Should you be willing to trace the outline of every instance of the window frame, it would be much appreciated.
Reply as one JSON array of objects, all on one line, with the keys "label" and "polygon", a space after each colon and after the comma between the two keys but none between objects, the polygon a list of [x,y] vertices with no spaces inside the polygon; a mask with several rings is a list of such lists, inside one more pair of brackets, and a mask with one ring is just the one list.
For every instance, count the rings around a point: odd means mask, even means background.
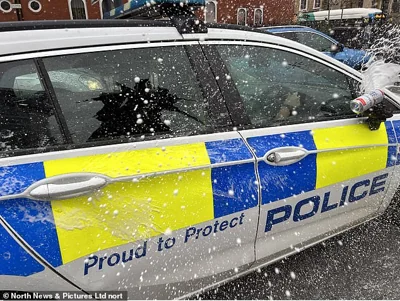
[{"label": "window frame", "polygon": [[[31,12],[36,13],[36,14],[41,12],[43,8],[43,7],[41,2],[37,0],[30,0],[28,3],[28,7]],[[31,4],[32,3],[35,2],[39,4],[39,9],[37,10],[32,9]]]},{"label": "window frame", "polygon": [[13,9],[12,6],[12,4],[10,0],[1,0],[0,3],[1,4],[2,2],[6,2],[9,3],[10,7],[10,9],[8,10],[4,10],[0,5],[0,11],[3,13],[11,13]]},{"label": "window frame", "polygon": [[208,110],[206,116],[209,122],[209,126],[204,133],[199,134],[198,136],[203,135],[221,133],[232,131],[233,123],[231,119],[221,92],[217,84],[214,76],[210,68],[205,68],[207,61],[198,42],[199,41],[176,41],[172,42],[136,43],[130,44],[103,46],[96,46],[85,48],[73,48],[61,50],[45,51],[41,53],[32,53],[24,54],[23,59],[13,56],[3,59],[0,63],[4,63],[23,60],[34,60],[37,67],[38,74],[42,79],[42,84],[53,106],[64,144],[52,146],[40,149],[33,149],[19,150],[15,152],[10,152],[10,156],[18,156],[37,153],[45,153],[73,149],[91,148],[101,146],[141,142],[146,141],[164,140],[167,138],[178,139],[184,137],[197,137],[195,136],[184,136],[162,137],[162,135],[155,135],[150,139],[135,139],[123,138],[107,139],[93,142],[79,143],[73,142],[66,119],[62,111],[48,73],[42,60],[47,57],[55,57],[65,55],[81,54],[95,52],[114,51],[130,49],[141,49],[163,47],[184,46],[185,51],[194,74],[199,83],[199,88],[203,99],[207,100],[207,106]]},{"label": "window frame", "polygon": [[[71,21],[72,20],[76,20],[73,17],[72,6],[71,4],[73,0],[68,0],[68,4],[70,16]],[[83,2],[85,11],[85,16],[87,20],[88,18],[88,13],[87,4],[85,0],[78,0],[82,2]]]},{"label": "window frame", "polygon": [[206,18],[207,12],[206,10],[207,6],[205,7],[204,14],[204,20],[208,23],[217,23],[218,21],[218,1],[214,0],[208,0],[207,3],[207,4],[212,3],[214,4],[214,9],[215,7],[214,12],[215,12],[214,15],[214,21],[210,22],[208,22]]},{"label": "window frame", "polygon": [[[218,82],[225,97],[228,108],[235,127],[242,130],[258,128],[250,123],[250,118],[246,112],[244,103],[231,77],[226,77],[229,73],[227,66],[223,61],[218,52],[215,45],[224,45],[245,46],[262,47],[285,51],[291,53],[305,57],[337,71],[346,76],[346,78],[355,80],[360,82],[361,78],[336,65],[297,49],[287,47],[276,44],[259,42],[227,40],[221,41],[215,40],[213,41],[206,41],[201,43],[206,52],[212,54],[216,63],[212,65],[213,70],[216,75],[220,74],[224,74],[224,81],[219,80]],[[319,122],[324,122],[343,119],[349,119],[347,115],[345,116],[339,116],[323,118],[305,122],[287,122],[283,121],[278,124],[271,125],[271,127],[277,128],[278,127],[293,124],[298,125]],[[350,118],[351,119],[358,117],[355,115]],[[216,55],[219,59],[215,59]]]},{"label": "window frame", "polygon": [[[321,0],[315,0],[313,2],[313,9],[320,9],[321,7]],[[316,6],[317,1],[319,2],[319,6]]]},{"label": "window frame", "polygon": [[[264,9],[263,7],[259,7],[254,9],[254,17],[253,24],[255,27],[259,27],[263,26],[264,16]],[[256,24],[256,15],[257,11],[261,11],[260,25]]]},{"label": "window frame", "polygon": [[109,12],[116,8],[116,7],[113,8],[107,11],[106,12],[103,8],[103,3],[106,1],[112,1],[110,0],[95,0],[95,2],[91,4],[94,5],[98,3],[100,12],[100,18],[103,19],[104,19],[104,13]]},{"label": "window frame", "polygon": [[[308,0],[304,0],[300,0],[299,3],[299,11],[302,12],[306,12],[308,9]],[[305,5],[305,6],[303,9],[302,6],[303,1],[304,1]]]},{"label": "window frame", "polygon": [[[248,25],[247,21],[248,17],[248,9],[243,7],[239,7],[237,10],[237,25],[246,26]],[[239,12],[240,10],[244,10],[244,24],[239,24]]]},{"label": "window frame", "polygon": [[43,88],[43,90],[47,96],[48,103],[54,111],[54,116],[56,120],[58,127],[59,133],[61,136],[62,141],[60,141],[60,144],[50,146],[43,148],[26,148],[22,149],[12,150],[6,153],[6,156],[0,156],[0,160],[8,157],[12,158],[18,156],[47,152],[55,150],[67,149],[66,146],[68,143],[68,135],[69,137],[68,129],[64,127],[64,121],[60,114],[61,110],[55,97],[54,90],[53,90],[46,71],[44,70],[43,65],[40,58],[34,57],[29,57],[24,59],[16,60],[3,60],[0,64],[6,64],[12,62],[31,61],[35,67],[38,77],[39,81]]},{"label": "window frame", "polygon": [[99,2],[95,2],[91,4],[93,5],[97,3],[98,3],[99,7],[100,14],[100,18],[103,19],[104,14],[103,10],[103,6],[102,5],[104,0],[96,0]]}]

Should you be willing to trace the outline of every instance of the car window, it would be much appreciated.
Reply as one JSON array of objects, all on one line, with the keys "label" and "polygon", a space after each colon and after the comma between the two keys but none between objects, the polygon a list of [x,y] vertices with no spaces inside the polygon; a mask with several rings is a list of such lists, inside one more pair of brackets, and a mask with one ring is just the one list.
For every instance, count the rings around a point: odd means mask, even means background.
[{"label": "car window", "polygon": [[300,43],[305,45],[322,52],[330,52],[333,48],[334,43],[328,39],[318,34],[309,32],[296,32],[296,40]]},{"label": "car window", "polygon": [[353,98],[352,87],[348,78],[343,74],[324,65],[299,55],[284,51],[261,47],[248,46],[218,45],[217,48],[230,73],[243,100],[246,111],[253,125],[262,126],[276,123],[280,124],[283,122],[296,123],[342,116],[354,116],[349,107],[349,102]]},{"label": "car window", "polygon": [[291,40],[297,41],[297,38],[295,33],[293,32],[277,32],[275,33],[274,31],[274,34]]},{"label": "car window", "polygon": [[207,108],[200,89],[199,84],[189,62],[184,46],[174,46],[172,47],[120,50],[71,55],[44,59],[44,63],[48,72],[63,113],[65,117],[74,142],[81,143],[119,138],[146,139],[154,136],[165,135],[165,137],[201,134],[207,126]]},{"label": "car window", "polygon": [[52,106],[38,76],[35,65],[33,61],[27,60],[28,61],[9,62],[0,64],[0,102],[1,106],[0,115],[0,156],[8,156],[10,151],[15,151],[36,148],[42,148],[61,143],[62,139],[54,114]]}]

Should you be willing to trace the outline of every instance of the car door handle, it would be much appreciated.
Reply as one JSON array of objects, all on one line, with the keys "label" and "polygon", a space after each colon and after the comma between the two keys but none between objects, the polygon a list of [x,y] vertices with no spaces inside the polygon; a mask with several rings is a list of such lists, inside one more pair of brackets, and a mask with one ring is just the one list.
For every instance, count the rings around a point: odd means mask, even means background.
[{"label": "car door handle", "polygon": [[108,177],[101,174],[91,173],[71,173],[69,174],[65,174],[44,179],[33,184],[22,193],[18,195],[13,195],[12,198],[23,197],[42,201],[61,200],[80,196],[88,194],[102,188],[113,181]]},{"label": "car door handle", "polygon": [[279,147],[281,148],[276,148],[271,150],[267,152],[263,158],[264,161],[268,164],[276,166],[284,166],[296,163],[306,157],[309,153],[306,149],[299,147]]}]

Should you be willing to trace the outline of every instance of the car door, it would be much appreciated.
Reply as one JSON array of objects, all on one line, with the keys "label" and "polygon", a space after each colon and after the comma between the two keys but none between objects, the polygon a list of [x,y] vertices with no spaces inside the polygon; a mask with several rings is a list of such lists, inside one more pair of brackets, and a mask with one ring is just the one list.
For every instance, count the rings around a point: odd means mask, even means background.
[{"label": "car door", "polygon": [[[255,260],[255,241],[258,224],[258,183],[256,179],[254,158],[239,134],[233,128],[220,92],[197,44],[175,42],[102,48],[74,49],[48,53],[35,61],[38,71],[22,72],[16,67],[8,76],[12,82],[35,90],[39,86],[45,87],[55,107],[46,109],[41,105],[34,108],[35,115],[18,130],[10,128],[16,138],[5,143],[1,159],[3,188],[0,205],[0,215],[5,224],[55,273],[85,291],[116,290],[128,291],[130,298],[174,298],[204,288],[246,270]],[[14,64],[25,64],[25,62],[1,63],[5,73]],[[7,105],[26,101],[17,96],[7,100]],[[40,270],[36,269],[25,276],[40,278]],[[20,93],[14,84],[9,88]],[[18,115],[10,112],[12,119]]]},{"label": "car door", "polygon": [[400,89],[398,85],[389,85],[383,89],[387,103],[392,103],[391,108],[394,113],[393,117],[389,119],[392,123],[396,138],[397,139],[393,139],[396,144],[397,142],[397,156],[395,169],[393,173],[389,188],[387,193],[388,197],[384,201],[380,209],[382,212],[387,209],[390,204],[394,207],[397,207],[397,198],[393,196],[397,195],[400,185],[400,167],[399,169],[400,161],[400,112],[399,108],[400,100]]},{"label": "car door", "polygon": [[385,197],[396,160],[396,142],[392,122],[382,123],[379,130],[371,131],[363,119],[358,118],[349,110],[349,102],[356,96],[355,87],[358,81],[357,76],[298,51],[278,46],[251,42],[211,42],[203,42],[209,56],[221,56],[213,60],[215,71],[220,70],[223,85],[231,88],[232,104],[228,109],[243,117],[236,122],[239,132],[253,151],[258,164],[258,176],[261,186],[261,206],[256,248],[258,263],[267,262],[287,255],[376,215]]}]

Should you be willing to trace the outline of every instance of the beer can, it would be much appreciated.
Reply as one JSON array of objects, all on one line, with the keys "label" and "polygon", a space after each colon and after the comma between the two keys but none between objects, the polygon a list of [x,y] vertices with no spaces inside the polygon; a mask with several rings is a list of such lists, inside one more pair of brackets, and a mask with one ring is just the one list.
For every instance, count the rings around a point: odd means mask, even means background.
[{"label": "beer can", "polygon": [[355,99],[350,102],[350,107],[353,112],[357,114],[360,114],[366,111],[377,104],[383,101],[384,97],[384,93],[383,91],[379,89],[375,89],[370,92],[363,95]]}]

